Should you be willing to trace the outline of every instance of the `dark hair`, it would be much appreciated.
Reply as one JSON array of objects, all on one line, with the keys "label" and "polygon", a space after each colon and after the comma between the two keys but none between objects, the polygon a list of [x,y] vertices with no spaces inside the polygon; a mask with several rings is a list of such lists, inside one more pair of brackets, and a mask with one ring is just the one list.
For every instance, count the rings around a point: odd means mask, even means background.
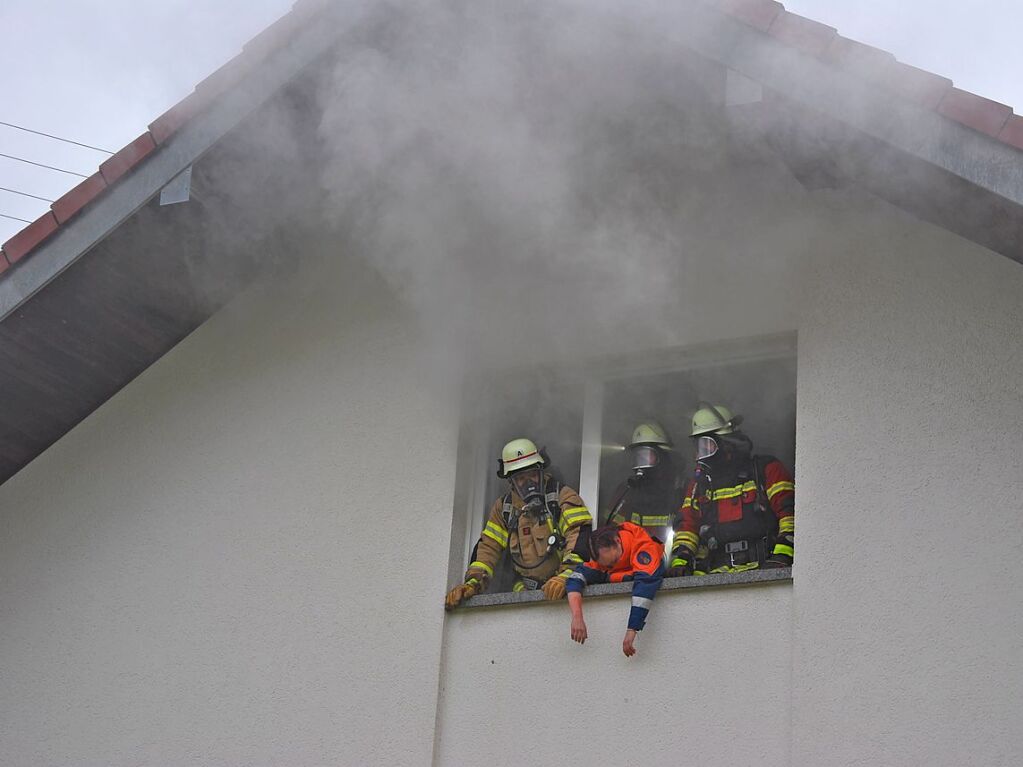
[{"label": "dark hair", "polygon": [[610,548],[617,546],[620,540],[619,531],[619,526],[615,524],[608,524],[597,529],[590,535],[589,542],[592,559],[597,560],[599,549]]}]

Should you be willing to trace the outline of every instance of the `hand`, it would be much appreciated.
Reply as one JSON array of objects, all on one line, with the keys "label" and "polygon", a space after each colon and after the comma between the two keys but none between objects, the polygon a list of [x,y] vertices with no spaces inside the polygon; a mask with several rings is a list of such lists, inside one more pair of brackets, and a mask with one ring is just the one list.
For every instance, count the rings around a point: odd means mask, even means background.
[{"label": "hand", "polygon": [[677,566],[669,568],[666,572],[666,577],[679,577],[691,575],[688,566]]},{"label": "hand", "polygon": [[449,611],[452,610],[464,601],[476,594],[476,585],[467,583],[453,587],[447,595],[445,601],[445,610]]},{"label": "hand", "polygon": [[634,646],[635,638],[636,640],[637,631],[633,629],[627,629],[623,642],[623,651],[626,657],[632,657],[637,652]]},{"label": "hand", "polygon": [[585,622],[581,616],[572,618],[571,627],[571,637],[573,641],[583,644],[588,636]]},{"label": "hand", "polygon": [[565,579],[557,576],[553,576],[545,582],[541,588],[547,600],[559,600],[565,597],[566,591],[566,586]]}]

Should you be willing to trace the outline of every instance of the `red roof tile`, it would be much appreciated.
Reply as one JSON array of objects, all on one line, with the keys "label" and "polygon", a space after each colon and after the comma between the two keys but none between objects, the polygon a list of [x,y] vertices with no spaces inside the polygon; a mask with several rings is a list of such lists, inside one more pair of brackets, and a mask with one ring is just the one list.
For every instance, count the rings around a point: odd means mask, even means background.
[{"label": "red roof tile", "polygon": [[889,52],[843,37],[836,35],[823,55],[824,60],[834,65],[867,77],[878,77],[895,63],[895,56]]},{"label": "red roof tile", "polygon": [[767,33],[787,44],[815,56],[820,56],[825,53],[838,33],[834,28],[789,12],[785,10],[775,18]]},{"label": "red roof tile", "polygon": [[901,95],[917,105],[930,110],[936,109],[947,92],[952,89],[953,85],[951,80],[901,62],[896,62],[890,70],[881,84],[887,88]]},{"label": "red roof tile", "polygon": [[156,145],[161,145],[186,123],[195,116],[201,112],[207,101],[194,92],[172,107],[148,126]]},{"label": "red roof tile", "polygon": [[100,170],[107,184],[112,184],[149,155],[157,146],[151,134],[147,131],[115,154],[100,165]]},{"label": "red roof tile", "polygon": [[90,177],[56,200],[51,206],[53,212],[58,223],[63,224],[71,218],[106,189],[107,185],[101,173],[97,172]]},{"label": "red roof tile", "polygon": [[936,111],[941,114],[976,130],[997,138],[1013,110],[1008,106],[957,88],[953,88],[946,92]]},{"label": "red roof tile", "polygon": [[9,263],[3,251],[0,251],[0,274],[6,271],[10,264]]},{"label": "red roof tile", "polygon": [[8,261],[13,264],[26,255],[40,243],[56,231],[58,227],[58,223],[53,213],[49,211],[16,234],[4,244],[2,249]]},{"label": "red roof tile", "polygon": [[1007,121],[998,137],[1003,142],[1023,150],[1023,116],[1013,115]]},{"label": "red roof tile", "polygon": [[718,0],[717,5],[725,12],[749,25],[766,32],[779,14],[783,11],[783,5],[775,0]]}]

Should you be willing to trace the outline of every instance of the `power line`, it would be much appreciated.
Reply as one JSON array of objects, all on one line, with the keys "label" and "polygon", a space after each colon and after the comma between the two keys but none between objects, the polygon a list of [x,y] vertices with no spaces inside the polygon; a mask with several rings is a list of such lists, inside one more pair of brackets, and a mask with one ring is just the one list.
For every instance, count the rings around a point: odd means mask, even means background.
[{"label": "power line", "polygon": [[22,158],[0,153],[0,157],[6,158],[32,165],[48,169],[83,178],[89,178],[88,176],[83,174],[32,161]]},{"label": "power line", "polygon": [[59,141],[112,155],[115,152],[64,138],[58,136],[27,128],[22,126],[0,121],[0,125],[42,136]]},{"label": "power line", "polygon": [[1,213],[0,212],[0,217],[29,224],[33,223],[32,221]]},{"label": "power line", "polygon": [[11,193],[31,198],[45,202],[51,203],[55,202],[53,200],[39,196],[0,186],[0,191],[10,192]]}]

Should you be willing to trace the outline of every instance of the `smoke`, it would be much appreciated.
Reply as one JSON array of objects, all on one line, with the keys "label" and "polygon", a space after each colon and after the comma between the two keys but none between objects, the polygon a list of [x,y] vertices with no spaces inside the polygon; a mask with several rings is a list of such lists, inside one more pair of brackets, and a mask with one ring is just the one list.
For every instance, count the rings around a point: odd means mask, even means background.
[{"label": "smoke", "polygon": [[418,315],[435,354],[459,369],[530,363],[577,352],[610,333],[654,345],[672,335],[647,308],[671,302],[673,285],[690,258],[690,231],[714,203],[701,194],[701,180],[715,175],[728,149],[712,116],[721,85],[638,27],[558,3],[450,2],[387,7],[355,40],[345,44],[321,90],[323,115],[319,133],[328,150],[321,177],[336,230],[345,233],[344,256],[366,259]]}]

